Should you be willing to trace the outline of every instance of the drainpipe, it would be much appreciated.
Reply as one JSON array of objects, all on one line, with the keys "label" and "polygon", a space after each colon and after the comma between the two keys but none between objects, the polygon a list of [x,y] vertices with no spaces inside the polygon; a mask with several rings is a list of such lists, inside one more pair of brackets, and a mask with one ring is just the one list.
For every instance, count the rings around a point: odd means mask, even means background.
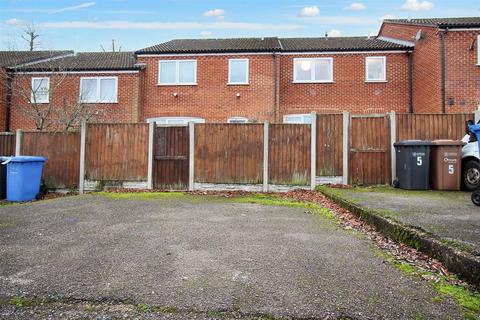
[{"label": "drainpipe", "polygon": [[447,31],[448,33],[448,28],[444,30],[440,31],[441,39],[441,101],[442,113],[446,113],[446,51],[445,38]]},{"label": "drainpipe", "polygon": [[409,91],[409,113],[414,113],[413,96],[413,51],[412,53],[411,51],[407,53],[408,59],[408,73]]},{"label": "drainpipe", "polygon": [[11,109],[12,92],[13,80],[13,72],[6,70],[6,85],[7,89],[6,98],[6,106],[5,113],[6,111],[5,118],[5,131],[10,131],[10,127]]},{"label": "drainpipe", "polygon": [[279,70],[279,56],[278,54],[274,52],[273,54],[274,68],[274,121],[277,122],[279,121],[278,116],[279,118],[280,108],[279,85],[280,81],[279,76],[280,75]]}]

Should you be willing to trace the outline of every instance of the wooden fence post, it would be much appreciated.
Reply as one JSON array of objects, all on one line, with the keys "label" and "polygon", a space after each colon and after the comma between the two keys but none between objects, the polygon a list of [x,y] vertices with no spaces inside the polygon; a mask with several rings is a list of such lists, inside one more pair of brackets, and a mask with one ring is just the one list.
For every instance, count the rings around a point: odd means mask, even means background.
[{"label": "wooden fence post", "polygon": [[154,132],[156,123],[155,122],[151,122],[149,123],[148,134],[148,160],[147,185],[147,189],[153,189],[153,160]]},{"label": "wooden fence post", "polygon": [[189,135],[189,177],[188,190],[193,192],[194,188],[194,161],[195,141],[195,135],[194,122],[190,122],[188,123]]},{"label": "wooden fence post", "polygon": [[317,153],[316,149],[317,127],[317,117],[316,112],[312,112],[311,115],[311,181],[310,186],[311,190],[315,190],[316,186],[316,167]]},{"label": "wooden fence post", "polygon": [[480,120],[480,110],[476,110],[475,112],[474,110],[474,121],[476,125]]},{"label": "wooden fence post", "polygon": [[391,165],[391,179],[392,185],[396,177],[396,154],[394,146],[394,144],[396,141],[396,116],[395,112],[392,111],[390,114],[390,139],[391,137],[390,145],[391,151],[390,149]]},{"label": "wooden fence post", "polygon": [[264,126],[263,145],[263,184],[262,191],[264,192],[268,192],[269,176],[268,178],[269,167],[268,169],[269,161],[269,125],[268,121],[264,122]]},{"label": "wooden fence post", "polygon": [[348,112],[344,112],[342,113],[343,123],[343,151],[342,153],[343,157],[342,183],[345,185],[349,184],[348,183],[348,179],[349,175],[348,171],[349,167],[349,141],[348,136],[349,118],[349,114]]},{"label": "wooden fence post", "polygon": [[21,155],[21,151],[22,143],[23,133],[21,129],[17,129],[16,131],[15,146],[15,156],[19,156]]},{"label": "wooden fence post", "polygon": [[81,127],[80,146],[80,157],[79,188],[79,194],[83,194],[84,193],[85,171],[85,153],[86,147],[85,149],[86,137],[87,125],[86,121],[82,121]]}]

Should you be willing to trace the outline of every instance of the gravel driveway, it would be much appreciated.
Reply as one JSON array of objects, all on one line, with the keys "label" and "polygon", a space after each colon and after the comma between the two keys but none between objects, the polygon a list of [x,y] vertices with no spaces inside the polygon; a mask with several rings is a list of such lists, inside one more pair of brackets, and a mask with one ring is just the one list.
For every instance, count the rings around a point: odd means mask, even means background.
[{"label": "gravel driveway", "polygon": [[[211,197],[191,196],[127,197],[119,199],[101,195],[84,195],[0,208],[0,300],[5,301],[17,296],[25,299],[47,299],[58,302],[45,304],[21,302],[16,306],[0,303],[0,318],[112,318],[116,317],[182,319],[282,317],[332,319],[344,317],[358,319],[461,319],[462,315],[457,305],[447,297],[438,298],[436,293],[426,284],[405,275],[381,259],[369,241],[361,235],[343,230],[326,217],[309,213],[306,209],[245,203]],[[147,306],[155,306],[150,313],[141,312]]]}]

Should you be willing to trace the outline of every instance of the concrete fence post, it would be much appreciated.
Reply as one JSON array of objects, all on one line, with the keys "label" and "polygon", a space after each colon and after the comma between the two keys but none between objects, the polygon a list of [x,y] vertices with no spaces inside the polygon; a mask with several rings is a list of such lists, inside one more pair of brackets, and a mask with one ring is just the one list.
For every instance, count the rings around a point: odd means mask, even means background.
[{"label": "concrete fence post", "polygon": [[147,185],[147,189],[153,189],[153,160],[154,154],[153,156],[154,142],[154,132],[156,123],[155,122],[151,122],[149,123],[148,134],[148,160]]},{"label": "concrete fence post", "polygon": [[349,165],[349,141],[348,137],[349,131],[349,113],[347,112],[343,112],[342,115],[343,120],[342,123],[343,132],[342,147],[342,160],[343,165],[342,180],[342,184],[347,185],[348,183],[349,171],[348,173]]},{"label": "concrete fence post", "polygon": [[189,136],[189,175],[188,190],[193,192],[194,188],[194,162],[195,140],[195,131],[194,122],[189,122],[188,124]]},{"label": "concrete fence post", "polygon": [[20,156],[21,154],[21,150],[22,144],[23,134],[22,130],[18,129],[16,130],[15,147],[15,156]]},{"label": "concrete fence post", "polygon": [[80,146],[80,160],[79,181],[79,194],[83,194],[84,193],[85,173],[85,156],[86,146],[85,148],[86,141],[87,125],[86,121],[82,121],[81,127]]},{"label": "concrete fence post", "polygon": [[476,110],[475,112],[474,110],[474,121],[476,125],[480,120],[480,110]]},{"label": "concrete fence post", "polygon": [[263,145],[263,182],[262,191],[264,192],[268,192],[269,179],[268,174],[269,170],[268,165],[269,167],[269,124],[268,122],[264,122],[264,126]]},{"label": "concrete fence post", "polygon": [[394,144],[396,141],[396,116],[395,112],[392,111],[390,114],[390,139],[391,137],[390,145],[391,151],[390,149],[391,163],[391,182],[393,185],[393,183],[396,178],[396,154],[394,146]]},{"label": "concrete fence post", "polygon": [[317,150],[316,146],[317,136],[317,116],[315,112],[312,112],[311,115],[311,161],[310,159],[311,165],[311,179],[310,186],[311,190],[315,190],[316,186],[316,170]]}]

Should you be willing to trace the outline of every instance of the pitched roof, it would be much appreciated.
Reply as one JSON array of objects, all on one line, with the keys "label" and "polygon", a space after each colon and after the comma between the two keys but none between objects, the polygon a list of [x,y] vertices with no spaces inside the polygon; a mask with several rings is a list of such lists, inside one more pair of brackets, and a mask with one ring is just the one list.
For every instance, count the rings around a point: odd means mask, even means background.
[{"label": "pitched roof", "polygon": [[136,59],[134,53],[130,52],[83,52],[77,54],[49,61],[32,64],[15,69],[18,71],[103,71],[126,70],[137,70],[142,68],[141,66],[136,64]]},{"label": "pitched roof", "polygon": [[411,48],[411,47],[405,44],[394,43],[389,41],[378,39],[374,37],[323,37],[321,38],[284,38],[280,39],[282,45],[283,51],[291,52],[326,51],[354,51],[397,50],[403,50]]},{"label": "pitched roof", "polygon": [[13,67],[18,65],[32,62],[52,58],[69,54],[73,54],[73,51],[0,51],[0,67]]},{"label": "pitched roof", "polygon": [[410,47],[404,44],[400,44],[378,39],[374,37],[355,37],[289,38],[242,38],[220,39],[201,39],[173,40],[150,47],[136,51],[137,54],[160,54],[205,53],[230,53],[253,52],[272,52],[313,51],[360,51],[409,49]]},{"label": "pitched roof", "polygon": [[448,27],[453,28],[463,28],[480,27],[480,17],[459,17],[455,18],[431,18],[409,19],[387,19],[383,22],[420,25],[431,26],[442,28]]},{"label": "pitched roof", "polygon": [[229,39],[176,39],[136,51],[137,54],[173,53],[216,53],[239,52],[270,52],[276,50],[280,50],[278,38],[231,38]]}]

